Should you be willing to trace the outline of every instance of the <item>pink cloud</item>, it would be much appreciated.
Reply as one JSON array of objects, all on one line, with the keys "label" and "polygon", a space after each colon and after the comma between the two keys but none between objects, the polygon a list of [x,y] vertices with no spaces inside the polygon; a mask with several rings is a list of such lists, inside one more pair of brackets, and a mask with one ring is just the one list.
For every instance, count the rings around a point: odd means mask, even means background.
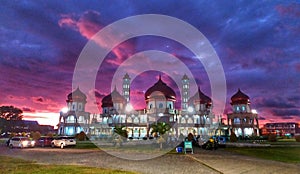
[{"label": "pink cloud", "polygon": [[[112,34],[107,35],[105,39],[94,38],[93,37],[97,32],[103,28],[104,24],[102,24],[101,19],[100,13],[96,11],[89,10],[78,16],[77,16],[73,14],[65,14],[61,15],[61,19],[58,21],[58,25],[63,28],[70,28],[74,30],[79,32],[82,36],[89,40],[94,39],[95,42],[101,46],[105,48],[110,48],[110,43],[114,43],[116,41],[116,37]],[[119,65],[123,62],[125,58],[129,57],[132,54],[127,50],[131,50],[135,47],[131,44],[127,42],[117,46],[117,47],[112,50],[112,53],[114,53],[116,59],[108,59],[107,62],[114,65]]]}]

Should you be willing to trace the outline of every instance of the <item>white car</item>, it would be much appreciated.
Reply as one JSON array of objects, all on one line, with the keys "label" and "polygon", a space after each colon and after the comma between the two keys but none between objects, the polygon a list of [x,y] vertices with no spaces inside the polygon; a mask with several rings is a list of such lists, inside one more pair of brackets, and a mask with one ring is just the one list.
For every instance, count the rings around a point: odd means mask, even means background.
[{"label": "white car", "polygon": [[33,140],[31,140],[27,137],[12,137],[9,141],[8,146],[11,148],[17,147],[21,148],[28,147],[34,147],[35,145],[35,141]]},{"label": "white car", "polygon": [[76,141],[74,137],[62,136],[63,137],[58,137],[53,140],[52,139],[51,146],[54,147],[59,147],[63,149],[64,147],[69,146],[74,146],[76,145]]}]

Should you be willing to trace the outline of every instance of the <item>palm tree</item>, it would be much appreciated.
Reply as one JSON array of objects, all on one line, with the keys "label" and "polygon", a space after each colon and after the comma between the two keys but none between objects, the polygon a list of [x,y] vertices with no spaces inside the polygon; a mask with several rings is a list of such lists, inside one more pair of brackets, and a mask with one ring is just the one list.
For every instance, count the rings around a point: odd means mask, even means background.
[{"label": "palm tree", "polygon": [[160,149],[162,149],[162,143],[164,143],[166,141],[163,136],[165,133],[171,129],[171,126],[168,124],[164,122],[157,122],[159,123],[152,124],[151,127],[152,129],[151,134],[156,133],[154,134],[159,134],[159,138],[157,139],[157,143],[161,144],[160,145]]},{"label": "palm tree", "polygon": [[122,146],[122,142],[123,142],[125,138],[126,140],[128,136],[126,128],[123,126],[116,126],[113,131],[113,136],[115,144],[119,143],[120,146]]}]

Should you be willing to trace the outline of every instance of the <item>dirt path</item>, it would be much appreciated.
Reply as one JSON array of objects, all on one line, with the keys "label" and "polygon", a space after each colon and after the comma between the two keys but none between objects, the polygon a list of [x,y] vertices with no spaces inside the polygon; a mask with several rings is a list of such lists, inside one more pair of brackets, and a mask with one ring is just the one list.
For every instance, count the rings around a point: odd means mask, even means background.
[{"label": "dirt path", "polygon": [[110,155],[102,151],[98,150],[63,149],[55,148],[10,149],[2,146],[0,149],[0,155],[16,157],[28,160],[33,160],[43,164],[63,164],[80,165],[105,168],[118,169],[131,171],[135,171],[141,173],[177,174],[184,173],[227,173],[231,174],[238,173],[278,173],[282,174],[287,173],[299,173],[300,169],[300,164],[290,164],[253,158],[228,152],[221,149],[216,151],[207,151],[199,149],[195,149],[195,154],[184,155],[172,154],[164,155],[154,159],[135,161],[121,159]]}]

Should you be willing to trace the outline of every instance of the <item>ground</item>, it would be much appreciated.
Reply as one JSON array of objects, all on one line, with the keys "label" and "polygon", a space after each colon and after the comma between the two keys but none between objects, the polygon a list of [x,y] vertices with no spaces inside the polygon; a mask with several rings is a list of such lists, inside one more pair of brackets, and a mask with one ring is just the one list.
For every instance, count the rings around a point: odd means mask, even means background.
[{"label": "ground", "polygon": [[76,149],[68,148],[64,149],[54,148],[39,148],[17,149],[10,149],[2,145],[0,148],[0,156],[6,156],[17,157],[28,160],[34,160],[41,164],[63,164],[80,165],[124,170],[129,171],[135,171],[141,173],[189,173],[231,173],[229,174],[238,173],[278,173],[282,174],[287,173],[298,173],[300,170],[300,164],[289,164],[267,160],[263,160],[236,154],[232,152],[228,152],[221,149],[214,151],[207,151],[195,148],[195,153],[186,155],[172,154],[167,154],[153,159],[145,160],[125,160],[110,155],[100,150],[82,149]]}]

